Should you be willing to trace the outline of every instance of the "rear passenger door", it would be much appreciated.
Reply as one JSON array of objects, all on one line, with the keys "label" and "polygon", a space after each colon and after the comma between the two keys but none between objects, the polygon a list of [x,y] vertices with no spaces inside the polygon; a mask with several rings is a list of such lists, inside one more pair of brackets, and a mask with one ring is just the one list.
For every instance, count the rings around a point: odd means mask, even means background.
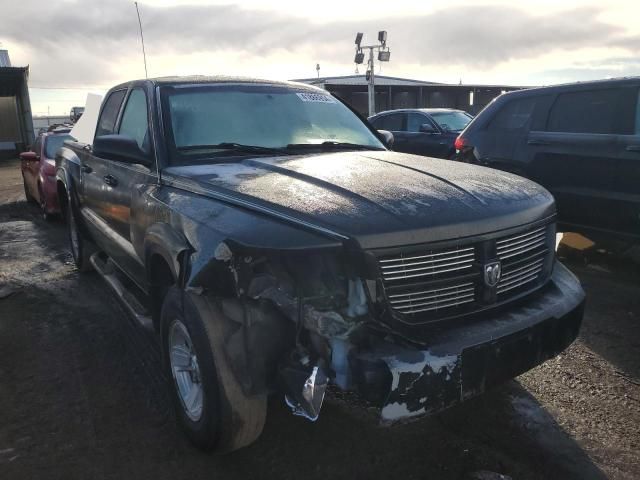
[{"label": "rear passenger door", "polygon": [[531,177],[548,188],[556,198],[560,220],[570,228],[575,225],[578,230],[586,228],[632,233],[633,228],[639,233],[638,184],[640,186],[637,167],[638,153],[634,152],[634,144],[640,144],[636,130],[636,116],[638,97],[638,87],[621,87],[617,88],[583,89],[559,93],[550,109],[545,130],[532,130],[527,138],[531,156]]},{"label": "rear passenger door", "polygon": [[618,198],[616,214],[619,231],[640,236],[640,92],[639,90],[636,104],[635,123],[633,134],[620,136],[618,146],[620,154],[617,160],[617,166],[613,181],[615,194]]},{"label": "rear passenger door", "polygon": [[[108,160],[94,155],[91,151],[87,150],[81,154],[81,170],[82,210],[83,216],[87,217],[87,221],[97,242],[101,243],[101,247],[106,249],[105,241],[107,237],[103,237],[105,230],[99,226],[105,224],[110,212],[107,202],[107,186],[104,179],[108,173]],[[126,89],[112,91],[103,103],[96,129],[95,137],[112,134],[114,133],[119,113],[126,93]]]}]

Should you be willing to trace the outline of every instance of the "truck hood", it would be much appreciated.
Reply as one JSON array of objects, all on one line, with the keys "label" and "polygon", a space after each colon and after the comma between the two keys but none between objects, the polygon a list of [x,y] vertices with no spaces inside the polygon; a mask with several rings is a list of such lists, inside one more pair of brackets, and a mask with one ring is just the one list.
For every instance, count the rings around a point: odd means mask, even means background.
[{"label": "truck hood", "polygon": [[163,180],[179,188],[241,202],[244,207],[280,216],[303,225],[312,225],[357,241],[362,248],[378,248],[431,242],[484,234],[529,223],[555,214],[555,207],[552,195],[540,186],[528,180],[505,172],[456,162],[386,151],[360,151],[273,157],[254,157],[227,163],[174,167],[163,170]]}]

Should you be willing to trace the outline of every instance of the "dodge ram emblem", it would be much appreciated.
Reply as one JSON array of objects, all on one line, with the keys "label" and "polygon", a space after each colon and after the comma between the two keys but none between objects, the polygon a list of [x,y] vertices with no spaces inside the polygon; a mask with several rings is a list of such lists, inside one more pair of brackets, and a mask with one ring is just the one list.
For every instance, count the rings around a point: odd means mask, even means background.
[{"label": "dodge ram emblem", "polygon": [[490,287],[495,287],[499,281],[501,277],[501,266],[500,262],[495,261],[484,265],[484,280],[486,285]]}]

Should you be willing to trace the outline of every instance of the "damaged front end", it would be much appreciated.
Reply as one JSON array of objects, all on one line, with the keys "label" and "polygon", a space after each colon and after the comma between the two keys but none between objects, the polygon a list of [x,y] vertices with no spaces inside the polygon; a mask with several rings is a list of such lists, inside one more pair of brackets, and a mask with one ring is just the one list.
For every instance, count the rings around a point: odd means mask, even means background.
[{"label": "damaged front end", "polygon": [[368,404],[379,408],[381,422],[386,424],[409,420],[441,410],[482,392],[490,386],[512,378],[560,352],[576,338],[582,317],[583,292],[574,276],[558,263],[544,292],[510,309],[443,326],[421,326],[414,336],[394,328],[385,320],[379,287],[364,257],[334,249],[309,252],[247,251],[232,243],[220,243],[207,275],[198,279],[201,286],[214,281],[236,286],[220,305],[229,323],[225,331],[226,354],[234,374],[247,395],[268,392],[283,392],[285,401],[293,413],[313,421],[317,419],[329,385],[354,393]]}]

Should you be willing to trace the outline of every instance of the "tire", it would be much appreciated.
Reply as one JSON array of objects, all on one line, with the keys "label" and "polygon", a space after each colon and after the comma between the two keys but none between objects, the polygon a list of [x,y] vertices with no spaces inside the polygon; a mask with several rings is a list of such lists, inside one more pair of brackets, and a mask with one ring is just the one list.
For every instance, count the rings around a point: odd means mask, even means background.
[{"label": "tire", "polygon": [[69,247],[76,266],[79,271],[83,273],[92,271],[93,267],[90,262],[90,256],[94,253],[95,249],[82,233],[78,220],[78,214],[72,202],[70,201],[66,217],[69,242]]},{"label": "tire", "polygon": [[[219,453],[231,452],[255,441],[262,431],[266,416],[267,394],[248,397],[243,393],[228,364],[224,350],[224,327],[226,320],[219,309],[215,298],[184,293],[177,286],[171,286],[164,300],[161,315],[161,337],[163,357],[163,367],[168,381],[178,421],[189,440],[199,449]],[[191,387],[200,389],[200,394],[192,393]]]}]

